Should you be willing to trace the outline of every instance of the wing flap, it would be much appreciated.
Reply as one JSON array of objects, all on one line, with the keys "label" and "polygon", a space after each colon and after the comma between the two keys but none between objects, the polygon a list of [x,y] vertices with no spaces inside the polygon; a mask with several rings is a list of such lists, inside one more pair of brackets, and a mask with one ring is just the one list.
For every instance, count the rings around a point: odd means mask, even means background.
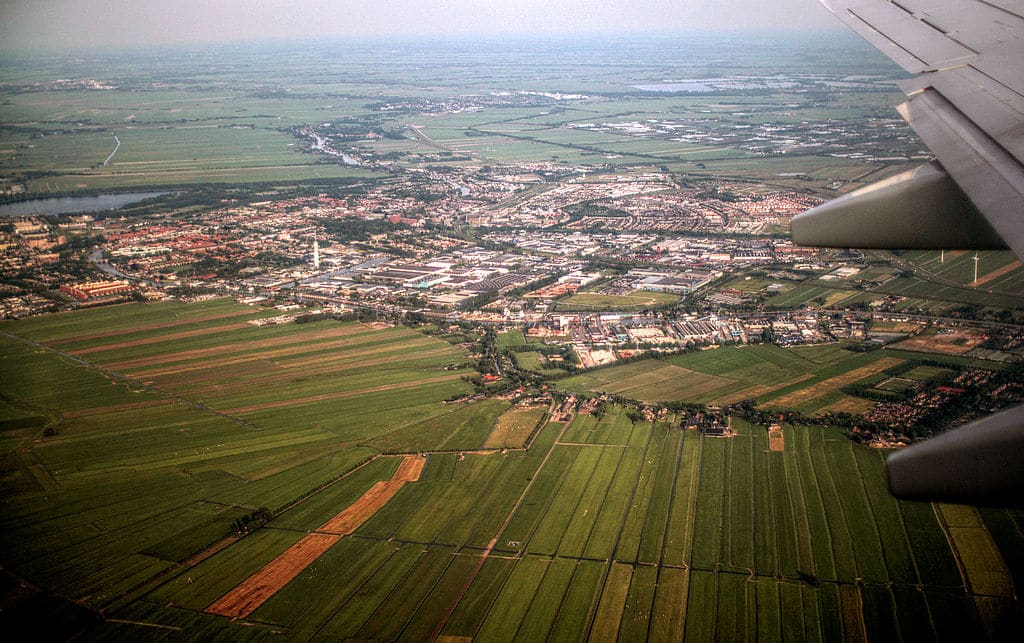
[{"label": "wing flap", "polygon": [[971,201],[1018,256],[1024,256],[1024,228],[1021,224],[1021,205],[1024,201],[1024,167],[1005,149],[983,131],[938,92],[933,89],[926,89],[901,106],[901,112],[910,123]]},{"label": "wing flap", "polygon": [[1018,160],[1024,159],[1024,97],[970,66],[926,75],[903,82],[899,85],[910,97],[931,86],[940,93],[992,139],[998,141]]}]

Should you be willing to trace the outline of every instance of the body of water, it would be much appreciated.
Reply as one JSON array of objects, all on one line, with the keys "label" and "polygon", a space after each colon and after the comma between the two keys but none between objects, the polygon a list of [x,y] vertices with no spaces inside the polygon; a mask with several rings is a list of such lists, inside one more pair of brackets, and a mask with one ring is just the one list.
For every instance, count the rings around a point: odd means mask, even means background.
[{"label": "body of water", "polygon": [[710,78],[683,80],[652,84],[636,85],[634,87],[643,91],[656,92],[682,92],[705,93],[719,91],[745,91],[758,89],[767,90],[781,90],[793,88],[798,84],[794,81],[778,76],[760,77],[739,76],[735,77]]},{"label": "body of water", "polygon": [[137,192],[133,193],[105,194],[91,196],[69,197],[53,197],[24,201],[0,206],[0,216],[23,216],[36,214],[51,215],[101,211],[117,209],[150,198],[167,194],[167,192]]}]

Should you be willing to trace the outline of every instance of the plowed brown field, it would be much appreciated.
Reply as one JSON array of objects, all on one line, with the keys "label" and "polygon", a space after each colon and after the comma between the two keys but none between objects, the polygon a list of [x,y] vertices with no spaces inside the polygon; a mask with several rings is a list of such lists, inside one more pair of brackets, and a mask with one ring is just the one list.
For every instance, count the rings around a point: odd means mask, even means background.
[{"label": "plowed brown field", "polygon": [[383,506],[408,482],[417,482],[426,462],[426,458],[406,455],[390,480],[377,482],[354,503],[293,545],[273,560],[212,604],[205,610],[209,613],[235,618],[244,618],[253,612],[344,536],[352,533]]}]

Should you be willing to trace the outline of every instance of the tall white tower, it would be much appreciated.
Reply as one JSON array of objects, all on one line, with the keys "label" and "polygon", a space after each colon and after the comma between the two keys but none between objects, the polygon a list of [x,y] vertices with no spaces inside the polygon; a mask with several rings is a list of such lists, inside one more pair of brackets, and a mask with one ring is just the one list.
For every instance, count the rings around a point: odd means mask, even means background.
[{"label": "tall white tower", "polygon": [[979,254],[976,252],[973,258],[974,264],[974,283],[978,282],[978,270]]},{"label": "tall white tower", "polygon": [[315,271],[320,271],[320,259],[318,239],[314,235],[313,252],[313,267]]}]

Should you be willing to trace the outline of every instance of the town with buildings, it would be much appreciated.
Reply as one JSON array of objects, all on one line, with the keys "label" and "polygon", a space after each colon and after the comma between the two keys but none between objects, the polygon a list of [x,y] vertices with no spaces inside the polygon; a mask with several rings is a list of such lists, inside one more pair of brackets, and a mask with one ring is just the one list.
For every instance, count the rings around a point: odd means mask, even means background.
[{"label": "town with buildings", "polygon": [[[554,349],[539,355],[540,367],[561,373],[603,367],[638,358],[732,345],[770,343],[782,347],[834,343],[864,351],[887,347],[1014,362],[1024,353],[1016,302],[999,308],[920,301],[909,294],[908,278],[939,279],[894,255],[795,246],[788,236],[790,218],[822,202],[822,188],[837,190],[843,180],[826,185],[799,172],[776,173],[779,182],[703,174],[704,162],[693,162],[689,173],[653,153],[636,151],[628,163],[585,142],[592,137],[615,137],[616,143],[709,146],[746,158],[809,155],[863,163],[869,172],[925,157],[919,141],[888,110],[874,110],[857,119],[810,122],[790,119],[786,105],[708,101],[697,116],[561,122],[566,149],[589,161],[547,160],[490,162],[477,151],[431,138],[432,130],[417,123],[496,109],[560,110],[567,103],[606,101],[600,96],[554,92],[507,91],[442,98],[388,99],[367,105],[370,115],[290,128],[296,152],[325,162],[377,173],[365,179],[290,190],[229,189],[200,201],[179,201],[175,191],[138,210],[7,217],[0,231],[0,315],[7,318],[126,302],[231,297],[251,306],[284,309],[275,322],[312,314],[469,325],[478,329],[521,332],[525,341]],[[785,89],[813,104],[822,88],[839,86],[870,92],[888,89],[878,78],[846,80],[813,76],[719,79],[636,87],[651,96],[679,90],[699,94],[733,90]],[[913,399],[879,402],[863,420],[868,425],[921,421],[965,388],[952,383],[922,388]],[[469,141],[494,133],[473,126],[462,133]]]},{"label": "town with buildings", "polygon": [[[899,298],[879,297],[868,306],[836,315],[819,300],[780,309],[771,305],[777,294],[808,278],[823,283],[855,279],[865,266],[862,253],[797,247],[785,237],[764,235],[767,226],[780,226],[817,200],[799,193],[760,192],[722,182],[713,189],[673,188],[669,177],[656,174],[598,177],[555,182],[541,190],[510,182],[504,189],[477,190],[477,185],[494,185],[474,175],[460,178],[456,186],[447,175],[417,174],[413,180],[361,186],[345,194],[244,201],[231,199],[197,211],[158,213],[139,218],[102,213],[53,218],[34,216],[11,218],[3,234],[4,296],[0,301],[5,317],[136,300],[230,296],[253,305],[299,305],[333,313],[362,310],[391,316],[404,314],[518,328],[546,342],[572,344],[582,358],[581,367],[605,364],[638,349],[667,352],[695,347],[768,341],[784,346],[849,339],[869,341],[865,319],[899,317]],[[766,282],[759,292],[746,288],[752,270]],[[715,198],[742,191],[742,198]]]}]

